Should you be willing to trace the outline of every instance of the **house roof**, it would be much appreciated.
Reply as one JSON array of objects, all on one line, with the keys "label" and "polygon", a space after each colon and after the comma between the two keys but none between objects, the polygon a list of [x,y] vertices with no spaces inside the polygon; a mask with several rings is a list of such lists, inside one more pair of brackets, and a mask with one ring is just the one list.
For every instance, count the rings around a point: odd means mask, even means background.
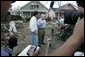
[{"label": "house roof", "polygon": [[[22,9],[26,6],[32,4],[30,5],[35,5],[31,2],[36,2],[42,6],[47,10],[49,9],[47,8],[43,5],[43,4],[38,1],[31,1],[29,2],[25,5],[22,7],[20,8]],[[24,11],[34,11],[32,10],[21,10]],[[40,11],[42,11],[41,9]]]},{"label": "house roof", "polygon": [[58,8],[52,8],[53,12],[54,11],[58,10]]},{"label": "house roof", "polygon": [[76,10],[72,4],[66,4],[58,8],[52,8],[52,10],[56,12],[59,11],[71,10]]}]

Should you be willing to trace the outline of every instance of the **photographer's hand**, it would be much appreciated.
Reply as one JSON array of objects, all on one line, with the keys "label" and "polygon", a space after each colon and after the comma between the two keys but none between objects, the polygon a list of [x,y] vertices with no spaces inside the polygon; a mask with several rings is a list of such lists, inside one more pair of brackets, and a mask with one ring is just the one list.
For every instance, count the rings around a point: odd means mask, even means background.
[{"label": "photographer's hand", "polygon": [[77,22],[74,28],[73,33],[72,35],[78,37],[75,39],[78,39],[79,37],[80,42],[84,42],[84,17],[83,19],[79,19],[81,18],[79,17]]},{"label": "photographer's hand", "polygon": [[30,56],[38,56],[38,51],[35,51],[35,49],[32,49]]}]

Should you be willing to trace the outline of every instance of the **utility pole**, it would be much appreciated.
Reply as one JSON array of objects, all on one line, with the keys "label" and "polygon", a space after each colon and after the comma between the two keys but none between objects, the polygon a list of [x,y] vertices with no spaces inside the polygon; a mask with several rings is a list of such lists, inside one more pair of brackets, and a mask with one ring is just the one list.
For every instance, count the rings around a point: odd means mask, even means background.
[{"label": "utility pole", "polygon": [[[58,6],[61,7],[61,1],[57,1]],[[58,20],[60,16],[59,17],[60,13],[58,10]]]}]

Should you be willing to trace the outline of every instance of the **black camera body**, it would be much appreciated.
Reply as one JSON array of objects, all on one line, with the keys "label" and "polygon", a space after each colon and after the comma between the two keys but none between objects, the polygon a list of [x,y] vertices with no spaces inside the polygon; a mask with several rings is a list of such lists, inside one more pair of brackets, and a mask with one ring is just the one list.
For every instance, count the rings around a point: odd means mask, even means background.
[{"label": "black camera body", "polygon": [[84,14],[79,12],[76,10],[68,10],[64,12],[64,23],[66,24],[70,24],[74,25],[77,21],[78,17],[82,18],[83,16],[84,18]]}]

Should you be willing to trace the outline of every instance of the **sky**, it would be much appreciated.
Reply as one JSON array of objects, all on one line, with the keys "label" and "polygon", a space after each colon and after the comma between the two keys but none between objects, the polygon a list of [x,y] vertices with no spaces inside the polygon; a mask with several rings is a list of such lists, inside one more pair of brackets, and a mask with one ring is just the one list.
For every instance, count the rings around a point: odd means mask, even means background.
[{"label": "sky", "polygon": [[[19,8],[25,5],[31,1],[17,1],[13,3],[12,4],[12,9],[15,9],[19,7]],[[76,1],[61,1],[61,6],[66,4],[69,3],[74,4],[72,5],[77,6]],[[39,1],[45,6],[47,6],[45,7],[49,9],[50,5],[50,3],[52,1]],[[55,1],[54,4],[53,8],[54,6],[54,8],[58,8],[58,2]]]}]

